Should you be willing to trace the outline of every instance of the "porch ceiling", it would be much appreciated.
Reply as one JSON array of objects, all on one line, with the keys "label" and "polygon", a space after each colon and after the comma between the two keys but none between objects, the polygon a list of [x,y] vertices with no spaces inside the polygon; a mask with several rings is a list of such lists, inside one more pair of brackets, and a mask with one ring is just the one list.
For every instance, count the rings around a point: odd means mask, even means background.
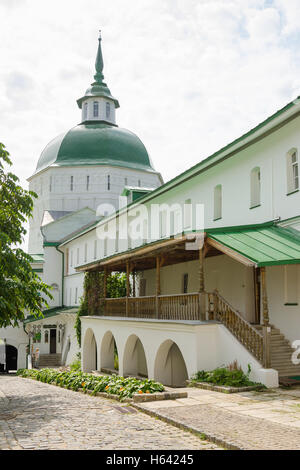
[{"label": "porch ceiling", "polygon": [[235,227],[211,230],[207,231],[208,242],[211,240],[214,245],[225,252],[226,248],[234,252],[239,254],[246,260],[258,267],[277,265],[296,264],[300,263],[300,234],[297,230],[278,227],[273,223],[258,226],[240,227]]}]

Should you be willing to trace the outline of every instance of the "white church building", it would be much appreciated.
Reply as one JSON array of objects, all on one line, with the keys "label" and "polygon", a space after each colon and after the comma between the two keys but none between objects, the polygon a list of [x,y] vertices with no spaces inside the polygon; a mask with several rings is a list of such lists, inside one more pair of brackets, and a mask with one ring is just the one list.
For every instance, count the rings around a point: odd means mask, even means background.
[{"label": "white church building", "polygon": [[[210,370],[237,361],[244,371],[251,367],[251,379],[276,388],[281,378],[300,377],[300,195],[299,187],[300,99],[293,101],[241,137],[165,184],[154,169],[144,146],[134,134],[118,127],[115,122],[115,110],[119,105],[103,81],[101,43],[99,39],[95,81],[78,103],[82,111],[82,123],[50,142],[41,155],[35,173],[29,179],[30,188],[38,194],[30,227],[29,250],[34,260],[33,267],[53,289],[54,298],[43,319],[28,317],[21,328],[0,330],[0,337],[18,349],[18,367],[24,366],[26,345],[30,337],[30,352],[37,348],[45,364],[54,363],[69,364],[79,351],[74,330],[75,317],[83,292],[83,273],[102,272],[105,280],[110,272],[125,272],[127,277],[127,296],[122,298],[106,298],[106,287],[101,309],[82,318],[82,367],[84,371],[115,370],[114,356],[117,348],[120,375],[130,374],[152,378],[167,385],[180,386],[198,370]],[[119,204],[119,195],[126,199],[126,203]]]}]

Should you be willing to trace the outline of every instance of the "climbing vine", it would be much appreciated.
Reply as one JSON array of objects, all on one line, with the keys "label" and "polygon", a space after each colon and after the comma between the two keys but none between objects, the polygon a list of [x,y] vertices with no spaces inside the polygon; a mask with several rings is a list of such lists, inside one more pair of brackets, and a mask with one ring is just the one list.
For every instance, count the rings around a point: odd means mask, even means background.
[{"label": "climbing vine", "polygon": [[[80,302],[80,306],[78,310],[74,327],[76,331],[77,340],[80,347],[81,345],[81,316],[96,315],[100,315],[104,313],[104,272],[86,272],[84,280],[84,292]],[[122,273],[112,273],[107,278],[107,297],[110,298],[122,297],[126,296],[126,275]]]}]

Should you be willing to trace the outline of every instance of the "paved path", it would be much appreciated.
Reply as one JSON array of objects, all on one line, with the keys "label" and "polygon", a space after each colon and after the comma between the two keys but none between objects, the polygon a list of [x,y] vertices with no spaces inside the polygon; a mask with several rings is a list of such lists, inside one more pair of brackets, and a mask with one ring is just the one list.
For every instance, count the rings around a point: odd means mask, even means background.
[{"label": "paved path", "polygon": [[147,449],[151,450],[164,449],[215,449],[217,446],[182,430],[146,415],[125,404],[99,397],[93,397],[61,388],[28,379],[11,376],[0,376],[0,449],[107,449]]},{"label": "paved path", "polygon": [[289,449],[300,450],[300,387],[290,390],[279,389],[262,392],[248,392],[233,394],[227,394],[192,388],[187,388],[189,397],[185,399],[180,399],[164,402],[153,402],[141,404],[143,409],[157,413],[161,417],[174,420],[204,433],[209,437],[213,436],[226,443],[229,448],[230,444],[243,449]]}]

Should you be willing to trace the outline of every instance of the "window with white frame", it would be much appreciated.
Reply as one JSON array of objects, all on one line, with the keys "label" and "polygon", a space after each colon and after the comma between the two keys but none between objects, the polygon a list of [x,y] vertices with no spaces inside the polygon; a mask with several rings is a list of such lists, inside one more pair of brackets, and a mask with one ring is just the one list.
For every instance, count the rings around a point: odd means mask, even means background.
[{"label": "window with white frame", "polygon": [[73,191],[74,187],[74,178],[72,175],[70,178],[70,191]]},{"label": "window with white frame", "polygon": [[98,101],[94,101],[93,104],[93,117],[98,117],[99,115],[99,103]]},{"label": "window with white frame", "polygon": [[261,203],[261,176],[260,169],[261,168],[257,167],[252,169],[250,179],[251,188],[250,195],[250,208],[254,208],[259,206]]},{"label": "window with white frame", "polygon": [[287,193],[289,194],[299,189],[299,180],[298,159],[298,153],[297,149],[294,148],[289,151],[286,156],[287,184]]},{"label": "window with white frame", "polygon": [[214,189],[214,220],[217,220],[222,218],[222,185],[216,185]]},{"label": "window with white frame", "polygon": [[191,229],[192,221],[192,207],[191,200],[190,198],[186,200],[185,199],[184,210],[184,229]]}]

